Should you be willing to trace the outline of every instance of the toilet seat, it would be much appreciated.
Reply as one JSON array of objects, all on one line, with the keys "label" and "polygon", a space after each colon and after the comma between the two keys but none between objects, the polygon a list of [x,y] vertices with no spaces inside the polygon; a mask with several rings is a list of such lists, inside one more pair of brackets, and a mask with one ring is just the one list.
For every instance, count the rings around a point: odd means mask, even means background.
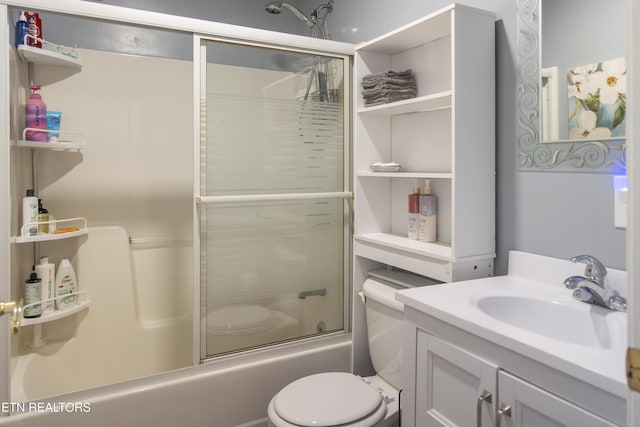
[{"label": "toilet seat", "polygon": [[315,427],[322,426],[347,426],[360,427],[371,426],[383,419],[387,411],[387,407],[380,393],[375,390],[353,374],[340,372],[330,372],[303,377],[284,387],[271,401],[268,408],[270,420],[277,426]]}]

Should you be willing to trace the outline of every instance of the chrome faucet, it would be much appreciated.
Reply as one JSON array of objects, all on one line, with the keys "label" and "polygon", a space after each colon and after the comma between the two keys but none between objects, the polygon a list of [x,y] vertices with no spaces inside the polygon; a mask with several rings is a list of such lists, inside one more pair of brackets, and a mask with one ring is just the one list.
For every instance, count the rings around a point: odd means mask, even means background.
[{"label": "chrome faucet", "polygon": [[580,301],[596,305],[613,310],[622,311],[626,311],[627,305],[626,299],[608,285],[605,279],[607,271],[604,265],[594,257],[590,255],[578,255],[570,259],[573,263],[580,262],[586,262],[584,276],[571,276],[564,280],[564,285],[569,289],[573,290],[573,297]]}]

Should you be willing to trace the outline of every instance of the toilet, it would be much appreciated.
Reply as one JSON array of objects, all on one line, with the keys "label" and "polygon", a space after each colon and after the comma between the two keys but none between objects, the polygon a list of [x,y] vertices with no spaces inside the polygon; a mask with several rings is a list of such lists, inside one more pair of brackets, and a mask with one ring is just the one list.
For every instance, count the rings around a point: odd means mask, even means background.
[{"label": "toilet", "polygon": [[292,382],[279,391],[271,400],[268,406],[268,426],[273,427],[319,427],[332,426],[365,427],[373,426],[382,427],[399,425],[399,403],[398,394],[402,384],[403,305],[395,300],[395,294],[398,289],[436,283],[424,278],[406,281],[396,280],[397,276],[388,277],[371,273],[363,285],[361,296],[365,302],[370,357],[377,375],[370,377],[360,377],[353,374],[341,372],[332,372],[316,374],[304,377]]}]

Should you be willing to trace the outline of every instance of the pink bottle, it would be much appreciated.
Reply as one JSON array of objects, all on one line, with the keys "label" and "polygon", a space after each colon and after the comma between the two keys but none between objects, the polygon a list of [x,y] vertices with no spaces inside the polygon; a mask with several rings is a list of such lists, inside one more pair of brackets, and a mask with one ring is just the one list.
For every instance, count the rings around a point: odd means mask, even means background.
[{"label": "pink bottle", "polygon": [[[46,112],[46,106],[41,97],[42,96],[36,92],[42,88],[38,85],[31,85],[30,88],[32,92],[29,99],[26,104],[25,111],[25,127],[35,129],[47,129]],[[30,131],[26,131],[26,140],[32,141],[47,142],[48,140],[48,136],[46,132]]]}]

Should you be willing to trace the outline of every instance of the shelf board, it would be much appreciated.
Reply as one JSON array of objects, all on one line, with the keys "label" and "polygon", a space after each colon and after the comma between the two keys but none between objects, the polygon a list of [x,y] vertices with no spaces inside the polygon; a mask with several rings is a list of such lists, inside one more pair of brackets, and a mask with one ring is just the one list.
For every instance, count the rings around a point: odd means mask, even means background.
[{"label": "shelf board", "polygon": [[62,310],[56,310],[52,312],[43,315],[39,317],[31,318],[24,318],[21,322],[21,326],[27,326],[37,324],[44,323],[56,320],[70,316],[83,310],[88,308],[90,301],[88,300],[78,302],[73,308]]},{"label": "shelf board", "polygon": [[452,179],[452,173],[444,173],[422,172],[375,172],[368,170],[370,171],[360,171],[355,174],[359,177],[380,177],[401,178],[434,179]]},{"label": "shelf board", "polygon": [[82,67],[82,64],[79,58],[74,57],[43,48],[38,48],[22,44],[17,47],[18,53],[23,60],[23,61],[36,64],[60,66],[76,68]]},{"label": "shelf board", "polygon": [[452,92],[450,90],[442,92],[408,99],[385,104],[377,105],[358,109],[358,114],[365,114],[389,116],[421,112],[449,108],[452,106]]},{"label": "shelf board", "polygon": [[430,257],[447,261],[452,260],[452,249],[450,244],[441,242],[427,243],[409,239],[404,236],[387,233],[372,233],[366,234],[356,235],[355,238],[360,241],[367,242],[423,256]]},{"label": "shelf board", "polygon": [[84,141],[79,143],[69,142],[41,142],[35,141],[19,140],[14,144],[18,147],[39,149],[58,150],[82,150],[86,148]]},{"label": "shelf board", "polygon": [[356,46],[355,50],[362,52],[373,52],[387,54],[394,54],[403,52],[410,49],[451,34],[451,11],[460,5],[451,5],[424,17],[374,39]]},{"label": "shelf board", "polygon": [[84,228],[76,231],[71,231],[62,233],[54,234],[45,234],[33,236],[17,236],[12,239],[16,243],[28,243],[49,241],[60,240],[77,237],[88,234],[88,229]]}]

